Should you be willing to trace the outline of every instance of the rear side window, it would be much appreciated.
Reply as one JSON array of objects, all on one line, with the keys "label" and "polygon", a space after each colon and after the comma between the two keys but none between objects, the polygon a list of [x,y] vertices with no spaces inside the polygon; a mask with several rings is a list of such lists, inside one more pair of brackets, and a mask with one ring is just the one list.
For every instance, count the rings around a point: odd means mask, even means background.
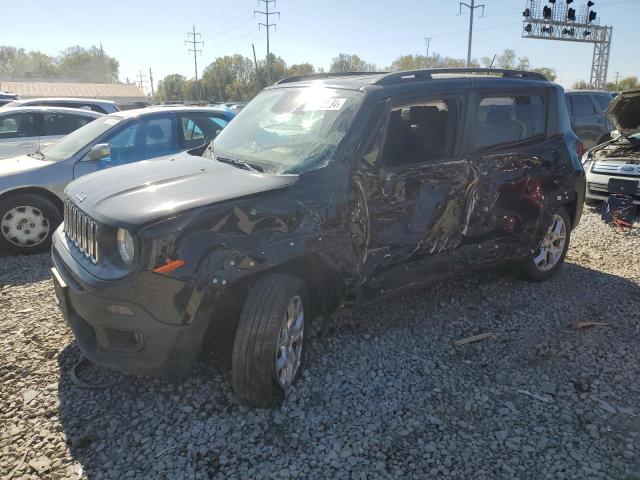
[{"label": "rear side window", "polygon": [[457,104],[454,100],[437,100],[419,101],[401,105],[393,108],[389,117],[383,152],[384,164],[408,164],[421,163],[450,157],[454,143],[455,129],[455,112]]},{"label": "rear side window", "polygon": [[606,96],[602,95],[596,95],[592,98],[594,98],[599,110],[602,112],[606,111],[608,107],[611,100],[611,97]]},{"label": "rear side window", "polygon": [[213,140],[220,132],[224,128],[228,122],[221,118],[202,113],[187,113],[180,115],[180,125],[182,148],[188,149],[195,148]]},{"label": "rear side window", "polygon": [[44,121],[44,135],[47,136],[66,135],[92,121],[92,118],[75,115],[59,113],[46,113],[43,115]]},{"label": "rear side window", "polygon": [[36,136],[35,127],[35,116],[31,113],[17,113],[0,117],[0,139],[20,138]]},{"label": "rear side window", "polygon": [[482,148],[502,144],[518,142],[544,134],[546,130],[546,105],[543,97],[539,95],[519,95],[515,96],[493,97],[483,98],[479,103],[474,124],[474,135],[473,142],[475,148]]},{"label": "rear side window", "polygon": [[577,117],[594,115],[596,112],[594,105],[588,95],[584,94],[571,96],[572,110],[573,116]]}]

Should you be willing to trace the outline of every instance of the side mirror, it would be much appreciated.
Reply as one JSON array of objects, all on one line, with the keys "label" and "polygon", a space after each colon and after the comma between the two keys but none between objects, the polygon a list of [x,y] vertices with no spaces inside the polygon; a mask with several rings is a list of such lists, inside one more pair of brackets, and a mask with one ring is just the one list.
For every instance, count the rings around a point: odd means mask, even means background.
[{"label": "side mirror", "polygon": [[103,158],[111,156],[109,144],[105,143],[100,143],[102,144],[97,144],[92,147],[89,153],[89,160],[93,161],[97,161]]}]

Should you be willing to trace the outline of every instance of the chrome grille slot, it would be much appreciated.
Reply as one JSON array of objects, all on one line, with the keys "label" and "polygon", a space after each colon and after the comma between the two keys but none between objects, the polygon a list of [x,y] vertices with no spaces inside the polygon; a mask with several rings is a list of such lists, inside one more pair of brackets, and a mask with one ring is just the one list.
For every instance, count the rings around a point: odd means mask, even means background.
[{"label": "chrome grille slot", "polygon": [[98,226],[96,222],[79,209],[67,198],[64,205],[64,231],[67,237],[78,250],[95,264],[97,264],[99,259],[98,238]]}]

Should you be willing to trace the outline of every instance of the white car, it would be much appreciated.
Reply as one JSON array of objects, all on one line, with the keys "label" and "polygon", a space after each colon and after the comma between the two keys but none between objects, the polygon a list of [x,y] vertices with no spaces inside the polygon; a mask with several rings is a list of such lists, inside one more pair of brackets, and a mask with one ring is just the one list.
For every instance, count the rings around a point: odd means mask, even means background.
[{"label": "white car", "polygon": [[616,130],[612,135],[613,139],[595,147],[584,154],[583,161],[587,181],[586,200],[606,200],[611,193],[630,195],[636,205],[640,205],[640,90],[621,93],[613,99],[607,111],[610,120]]},{"label": "white car", "polygon": [[[53,143],[64,136],[104,115],[93,111],[68,108],[48,107],[22,107],[0,109],[0,159],[34,153]],[[2,167],[0,162],[0,172]]]},{"label": "white car", "polygon": [[47,97],[45,98],[34,98],[15,100],[5,105],[1,108],[8,108],[34,106],[44,106],[68,108],[74,108],[88,110],[104,114],[110,114],[121,110],[116,103],[112,101],[99,99],[75,98],[57,98]]}]

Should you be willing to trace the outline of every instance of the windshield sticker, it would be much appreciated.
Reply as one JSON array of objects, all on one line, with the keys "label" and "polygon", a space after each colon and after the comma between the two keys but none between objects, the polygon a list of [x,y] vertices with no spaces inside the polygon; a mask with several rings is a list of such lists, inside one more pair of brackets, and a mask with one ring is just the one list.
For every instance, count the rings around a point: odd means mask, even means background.
[{"label": "windshield sticker", "polygon": [[120,119],[113,118],[111,119],[106,119],[104,123],[111,126],[115,125],[121,121]]},{"label": "windshield sticker", "polygon": [[347,99],[343,98],[332,97],[330,98],[321,98],[310,102],[305,105],[303,111],[337,111],[341,110],[345,103]]}]

